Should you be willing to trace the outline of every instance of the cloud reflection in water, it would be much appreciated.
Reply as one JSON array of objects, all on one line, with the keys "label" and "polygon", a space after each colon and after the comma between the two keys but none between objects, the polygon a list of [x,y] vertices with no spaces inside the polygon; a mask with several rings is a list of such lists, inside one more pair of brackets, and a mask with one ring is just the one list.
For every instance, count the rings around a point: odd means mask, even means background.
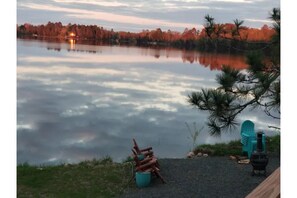
[{"label": "cloud reflection in water", "polygon": [[[185,123],[197,122],[198,125],[203,125],[206,120],[207,114],[193,109],[186,103],[186,97],[190,92],[204,88],[216,87],[215,76],[219,71],[203,66],[197,61],[187,65],[183,61],[183,57],[187,57],[187,53],[179,50],[157,50],[129,47],[77,45],[74,46],[98,51],[102,53],[68,52],[68,44],[49,44],[60,46],[61,50],[57,51],[47,50],[48,43],[43,42],[18,40],[17,95],[18,108],[17,121],[17,147],[18,163],[27,162],[36,164],[47,163],[76,162],[88,159],[99,158],[109,154],[115,161],[121,161],[129,155],[132,144],[132,138],[136,138],[141,146],[152,146],[159,157],[183,157],[190,148],[191,142]],[[261,113],[247,112],[241,116],[242,120],[248,118],[254,120],[257,127],[267,129],[267,124],[278,125]],[[209,136],[206,130],[198,138],[198,143],[208,143],[221,142],[240,138],[238,133],[225,134],[219,138]],[[190,52],[199,61],[202,55],[196,52]],[[159,59],[154,58],[156,53],[160,54]]]}]

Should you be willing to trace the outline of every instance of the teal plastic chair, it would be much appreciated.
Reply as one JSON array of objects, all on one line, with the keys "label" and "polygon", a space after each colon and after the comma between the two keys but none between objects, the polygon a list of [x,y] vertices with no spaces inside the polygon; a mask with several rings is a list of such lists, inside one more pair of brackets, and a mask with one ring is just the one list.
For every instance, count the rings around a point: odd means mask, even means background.
[{"label": "teal plastic chair", "polygon": [[243,153],[247,153],[248,154],[248,158],[250,158],[252,153],[256,148],[256,136],[254,128],[254,124],[252,121],[248,120],[247,120],[243,122],[241,126],[241,135],[242,151]]},{"label": "teal plastic chair", "polygon": [[[257,143],[256,134],[254,128],[254,124],[252,121],[248,120],[247,120],[243,122],[241,126],[241,135],[242,151],[243,153],[247,153],[248,157],[249,158],[250,158],[252,153],[257,149]],[[266,149],[266,145],[265,142],[266,142],[265,138],[265,134],[263,133],[262,140],[263,150],[265,153]]]}]

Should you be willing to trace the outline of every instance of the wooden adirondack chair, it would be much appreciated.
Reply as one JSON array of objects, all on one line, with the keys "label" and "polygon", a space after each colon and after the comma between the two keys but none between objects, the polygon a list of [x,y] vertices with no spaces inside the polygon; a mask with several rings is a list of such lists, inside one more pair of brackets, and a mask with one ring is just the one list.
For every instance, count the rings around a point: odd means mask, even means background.
[{"label": "wooden adirondack chair", "polygon": [[[137,165],[142,165],[147,163],[148,162],[154,162],[154,163],[158,169],[159,167],[160,169],[160,163],[159,165],[157,158],[153,155],[148,155],[143,157],[145,158],[140,160],[139,158],[140,154],[139,155],[135,149],[136,148],[131,149],[133,154],[132,153],[133,158],[138,158],[133,160],[135,161]],[[141,166],[140,170],[142,168]]]},{"label": "wooden adirondack chair", "polygon": [[160,168],[159,164],[157,160],[157,158],[148,156],[143,159],[144,160],[140,160],[138,159],[138,155],[135,150],[136,149],[132,149],[134,162],[135,162],[135,172],[150,172],[157,177],[160,178],[163,183],[165,183],[165,181],[163,177],[161,176],[160,172]]},{"label": "wooden adirondack chair", "polygon": [[135,150],[137,154],[142,154],[146,157],[147,156],[153,156],[153,154],[152,147],[151,147],[140,149],[135,139],[133,137],[133,142],[134,146],[133,147]]}]

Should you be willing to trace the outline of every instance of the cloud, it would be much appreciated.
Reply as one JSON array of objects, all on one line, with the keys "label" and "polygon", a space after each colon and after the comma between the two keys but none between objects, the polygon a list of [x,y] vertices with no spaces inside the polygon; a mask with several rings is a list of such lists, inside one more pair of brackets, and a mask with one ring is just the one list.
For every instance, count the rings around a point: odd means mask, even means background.
[{"label": "cloud", "polygon": [[266,23],[271,24],[269,23],[273,23],[273,21],[269,20],[255,19],[246,18],[245,20],[244,18],[244,21],[255,22]]},{"label": "cloud", "polygon": [[65,57],[45,57],[31,56],[19,58],[20,61],[22,61],[30,63],[42,63],[48,61],[55,63],[59,62],[60,63],[70,63],[74,62],[79,63],[141,63],[160,62],[158,63],[165,62],[181,62],[181,58],[179,57],[173,58],[160,57],[156,60],[156,58],[152,56],[146,56],[141,59],[139,59],[139,57],[132,55],[118,55],[118,59],[114,59],[114,55],[100,55],[96,57],[89,55],[84,55],[78,54],[73,56]]},{"label": "cloud", "polygon": [[[165,27],[188,28],[198,27],[197,26],[197,24],[177,22],[169,21],[160,19],[156,19],[140,17],[128,15],[109,13],[111,12],[93,11],[89,11],[91,10],[72,8],[67,8],[46,4],[44,5],[32,3],[22,3],[24,4],[20,4],[20,6],[32,9],[39,10],[43,10],[57,12],[62,12],[67,13],[66,15],[70,17],[75,18],[94,20],[100,20],[104,21],[111,22],[126,24],[141,25],[146,26],[150,26],[157,27],[155,26]],[[202,27],[201,25],[200,28]]]},{"label": "cloud", "polygon": [[253,0],[212,0],[210,1],[216,2],[220,2],[235,3],[245,3],[243,4],[248,3],[253,3]]},{"label": "cloud", "polygon": [[18,66],[17,71],[19,75],[30,74],[37,74],[42,75],[40,74],[47,75],[58,75],[73,74],[88,75],[86,76],[93,75],[107,75],[105,74],[112,75],[120,75],[124,73],[116,70],[100,68],[77,68],[73,69],[73,67],[68,67],[60,65],[58,66],[54,66],[46,68],[48,69],[43,68],[33,67],[19,67]]},{"label": "cloud", "polygon": [[104,1],[92,0],[54,0],[54,2],[66,4],[81,4],[94,5],[98,6],[115,7],[120,7],[124,6],[128,7],[129,5],[129,4],[117,2]]},{"label": "cloud", "polygon": [[271,9],[280,6],[279,0],[195,0],[165,0],[161,1],[157,0],[144,1],[130,0],[116,0],[110,1],[104,0],[100,1],[90,0],[47,0],[41,1],[25,0],[18,0],[17,9],[18,13],[17,18],[17,23],[24,23],[28,22],[34,24],[46,23],[49,21],[61,21],[62,23],[96,24],[109,29],[113,28],[116,31],[127,31],[138,32],[144,29],[157,29],[155,28],[169,29],[182,32],[185,28],[191,28],[202,29],[205,22],[203,17],[207,14],[211,15],[220,23],[231,23],[235,18],[244,19],[256,19],[259,21],[246,21],[245,25],[252,27],[259,28],[266,24],[267,18]]}]

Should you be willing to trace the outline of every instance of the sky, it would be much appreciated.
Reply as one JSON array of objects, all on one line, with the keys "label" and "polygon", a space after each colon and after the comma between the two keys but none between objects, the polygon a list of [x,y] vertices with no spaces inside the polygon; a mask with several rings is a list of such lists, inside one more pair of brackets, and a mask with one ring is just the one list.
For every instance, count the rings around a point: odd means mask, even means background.
[{"label": "sky", "polygon": [[269,18],[268,20],[269,12],[275,7],[280,7],[280,0],[148,0],[79,0],[17,0],[17,24],[29,23],[34,24],[44,24],[48,22],[61,22],[64,24],[72,23],[90,25],[96,25],[101,26],[107,29],[113,29],[116,31],[123,31],[138,32],[144,29],[153,29],[160,28],[165,31],[169,30],[182,31],[186,28],[191,28],[202,29],[205,15],[209,14],[214,17],[217,23],[232,23],[234,19],[244,20],[244,25],[250,27],[261,28],[264,24],[271,25]]}]

